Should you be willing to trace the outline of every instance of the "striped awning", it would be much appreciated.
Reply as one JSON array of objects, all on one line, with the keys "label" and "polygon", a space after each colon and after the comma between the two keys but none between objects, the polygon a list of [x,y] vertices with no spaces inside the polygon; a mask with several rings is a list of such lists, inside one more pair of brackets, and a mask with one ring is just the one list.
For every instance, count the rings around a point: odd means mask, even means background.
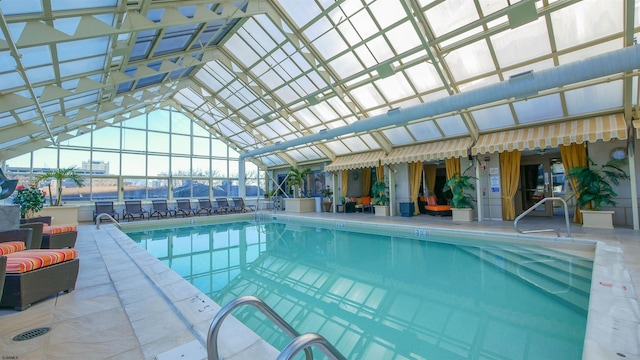
[{"label": "striped awning", "polygon": [[534,127],[518,129],[481,135],[472,150],[472,154],[479,154],[517,150],[528,150],[541,149],[563,145],[569,145],[573,143],[594,142],[598,140],[608,141],[614,138],[623,140],[627,139],[627,129],[623,114],[612,115],[571,121]]},{"label": "striped awning", "polygon": [[456,157],[467,156],[467,150],[471,147],[472,141],[470,137],[427,143],[409,146],[394,148],[386,157],[381,160],[383,164],[405,163],[430,161]]},{"label": "striped awning", "polygon": [[633,120],[632,123],[636,136],[637,139],[640,139],[640,120]]},{"label": "striped awning", "polygon": [[371,152],[361,153],[337,157],[331,164],[325,166],[324,171],[334,171],[354,169],[372,167],[379,166],[379,161],[384,155],[384,151],[373,151]]}]

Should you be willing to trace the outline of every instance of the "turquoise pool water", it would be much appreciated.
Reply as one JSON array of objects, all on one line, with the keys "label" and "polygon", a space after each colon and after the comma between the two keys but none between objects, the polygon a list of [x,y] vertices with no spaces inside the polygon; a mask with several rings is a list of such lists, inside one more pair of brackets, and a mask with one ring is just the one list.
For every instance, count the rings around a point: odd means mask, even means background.
[{"label": "turquoise pool water", "polygon": [[[387,236],[292,224],[270,223],[235,223],[128,232],[130,237],[221,305],[241,295],[255,295],[262,299],[301,332],[317,332],[326,337],[349,359],[580,359],[584,340],[592,264],[591,260],[533,246],[526,247],[456,239],[415,239],[399,236]],[[233,315],[276,347],[282,349],[290,340],[256,310],[246,307],[234,311]],[[314,351],[316,360],[324,357]]]}]

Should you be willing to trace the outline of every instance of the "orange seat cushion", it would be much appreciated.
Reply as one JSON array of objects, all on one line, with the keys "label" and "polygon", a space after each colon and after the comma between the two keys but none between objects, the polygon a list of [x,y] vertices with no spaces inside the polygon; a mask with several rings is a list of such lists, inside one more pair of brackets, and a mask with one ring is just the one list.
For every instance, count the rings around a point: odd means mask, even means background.
[{"label": "orange seat cushion", "polygon": [[26,249],[25,243],[21,241],[9,241],[11,242],[6,242],[0,243],[0,255],[5,255],[16,252],[22,251]]},{"label": "orange seat cushion", "polygon": [[77,251],[74,247],[70,249],[58,249],[54,250],[50,249],[42,249],[26,250],[14,253],[7,254],[6,273],[16,274],[23,273],[76,258],[77,256]]},{"label": "orange seat cushion", "polygon": [[43,229],[43,234],[46,235],[56,234],[61,233],[77,231],[77,227],[76,226],[68,225],[54,225],[52,226],[44,226]]},{"label": "orange seat cushion", "polygon": [[449,205],[426,205],[425,208],[426,210],[433,211],[446,211],[451,210],[451,206]]}]

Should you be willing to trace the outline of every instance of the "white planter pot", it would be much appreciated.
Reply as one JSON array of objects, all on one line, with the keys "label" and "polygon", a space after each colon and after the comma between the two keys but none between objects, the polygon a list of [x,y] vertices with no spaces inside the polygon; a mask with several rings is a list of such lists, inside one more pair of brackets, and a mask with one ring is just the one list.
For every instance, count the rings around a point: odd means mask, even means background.
[{"label": "white planter pot", "polygon": [[79,207],[71,205],[66,205],[64,206],[51,206],[45,207],[35,216],[51,216],[52,220],[50,225],[71,225],[78,226],[78,211]]},{"label": "white planter pot", "polygon": [[613,229],[613,218],[614,211],[609,211],[601,210],[597,211],[589,210],[581,210],[583,227],[592,228]]},{"label": "white planter pot", "polygon": [[375,210],[375,216],[389,216],[390,211],[390,207],[389,206],[381,205],[376,205],[374,206]]},{"label": "white planter pot", "polygon": [[298,213],[309,212],[315,212],[315,198],[285,198],[285,212],[294,212]]},{"label": "white planter pot", "polygon": [[474,217],[473,209],[469,208],[453,208],[451,209],[452,213],[452,221],[465,222],[469,222],[473,221],[473,215]]}]

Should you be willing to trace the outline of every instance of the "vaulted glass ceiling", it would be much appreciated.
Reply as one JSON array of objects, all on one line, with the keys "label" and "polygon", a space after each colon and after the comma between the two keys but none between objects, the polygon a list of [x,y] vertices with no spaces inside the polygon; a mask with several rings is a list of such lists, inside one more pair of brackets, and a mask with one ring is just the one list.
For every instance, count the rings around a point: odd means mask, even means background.
[{"label": "vaulted glass ceiling", "polygon": [[[60,0],[2,0],[0,10],[0,161],[167,106],[175,107],[240,152],[252,150],[350,124],[398,107],[406,108],[509,79],[512,75],[545,69],[633,45],[640,22],[637,17],[640,0],[539,0],[335,0],[233,1],[102,0],[86,1]],[[629,122],[637,94],[636,71],[543,91],[526,99],[511,99],[363,133],[355,133],[259,156],[252,161],[267,166],[331,160],[340,155],[376,150],[390,151],[394,147],[461,137],[476,139],[481,134],[537,124],[622,112]]]}]

